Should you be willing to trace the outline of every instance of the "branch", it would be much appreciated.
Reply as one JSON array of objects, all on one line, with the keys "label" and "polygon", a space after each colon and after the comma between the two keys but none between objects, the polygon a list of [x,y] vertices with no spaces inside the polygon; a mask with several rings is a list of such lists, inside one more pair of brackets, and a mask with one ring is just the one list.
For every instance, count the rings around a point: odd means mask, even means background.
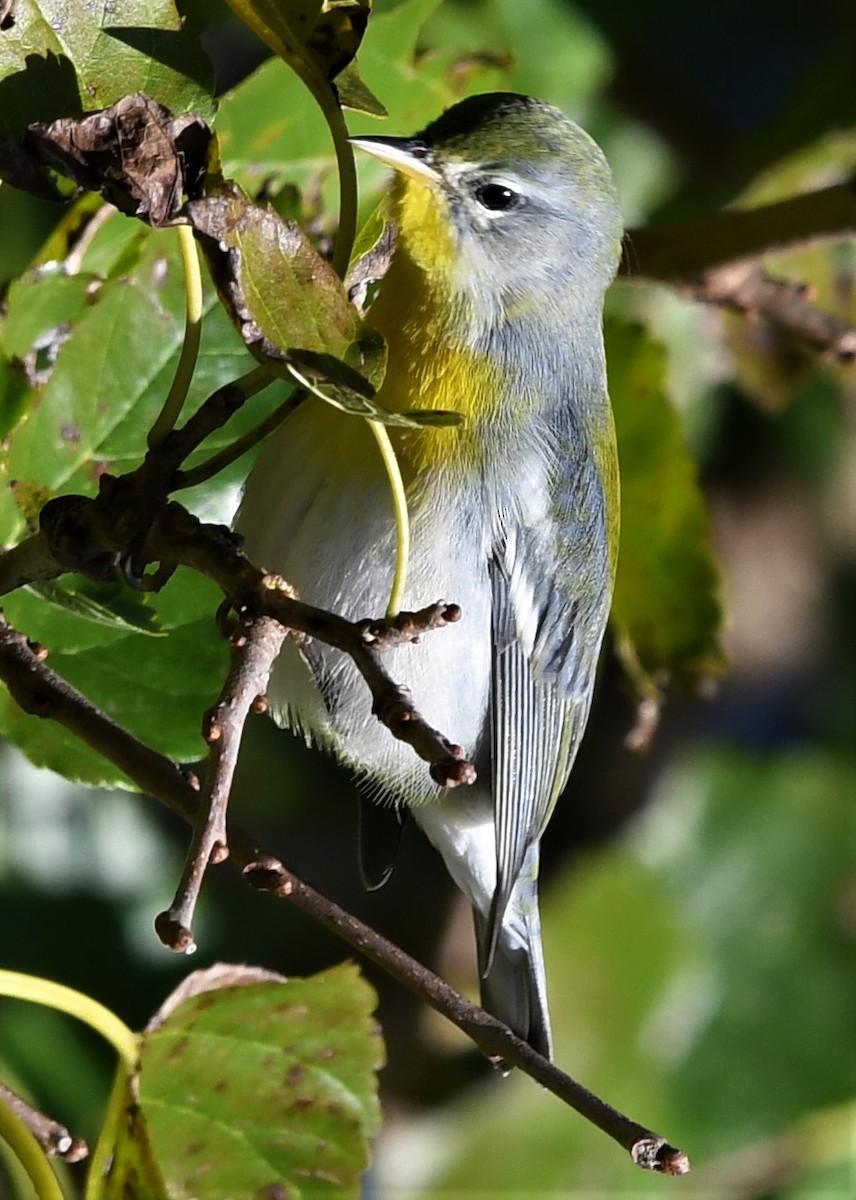
[{"label": "branch", "polygon": [[767,256],[856,235],[856,186],[851,182],[751,209],[727,211],[679,226],[641,228],[628,232],[620,274],[632,280],[645,279],[666,282],[698,300],[720,305],[751,316],[762,315],[811,346],[847,366],[856,362],[856,329],[842,318],[814,307],[804,285],[770,278],[760,267],[760,260]]},{"label": "branch", "polygon": [[631,278],[645,278],[671,282],[698,277],[710,270],[746,259],[756,259],[822,242],[837,241],[856,235],[856,189],[852,181],[825,189],[795,196],[779,202],[748,209],[727,209],[714,215],[679,225],[653,226],[631,230],[627,235],[621,274]]},{"label": "branch", "polygon": [[258,854],[254,861],[247,861],[242,853],[233,857],[244,866],[244,873],[255,887],[293,902],[406,987],[418,995],[465,1033],[492,1063],[518,1067],[626,1149],[638,1167],[671,1175],[686,1174],[690,1168],[688,1157],[657,1134],[626,1117],[536,1051],[500,1021],[463,997],[442,979],[345,910],[297,878],[275,858]]},{"label": "branch", "polygon": [[13,697],[24,711],[38,717],[55,720],[115,765],[143,791],[161,796],[171,805],[180,802],[188,807],[181,815],[191,821],[198,805],[199,782],[195,775],[184,771],[139,741],[111,720],[84,696],[44,664],[48,651],[13,629],[0,614],[0,675]]},{"label": "branch", "polygon": [[33,1107],[0,1081],[0,1102],[15,1114],[34,1137],[46,1154],[63,1158],[66,1162],[75,1163],[85,1159],[89,1153],[87,1145],[83,1139],[73,1136],[66,1127]]},{"label": "branch", "polygon": [[[230,857],[253,886],[292,902],[339,935],[349,945],[425,1000],[461,1029],[489,1059],[519,1067],[626,1149],[639,1167],[671,1175],[685,1174],[689,1169],[688,1157],[654,1132],[622,1115],[543,1057],[496,1019],[469,1001],[403,951],[289,872],[276,857],[263,851],[232,825],[229,834]],[[49,716],[80,736],[82,723],[87,727],[85,741],[118,765],[141,790],[145,791],[192,824],[198,808],[198,792],[169,761],[133,739],[46,666],[38,651],[5,623],[0,623],[0,675],[17,701],[27,711]]]},{"label": "branch", "polygon": [[[119,561],[130,565],[131,573],[141,577],[144,566],[153,561],[169,568],[182,564],[215,581],[238,611],[277,619],[287,631],[318,640],[349,654],[367,684],[373,700],[372,710],[396,738],[410,745],[429,766],[432,778],[442,787],[472,784],[476,778],[475,767],[464,757],[462,748],[426,723],[414,707],[407,690],[392,680],[379,661],[384,651],[460,619],[459,606],[440,603],[414,613],[402,613],[390,626],[370,621],[355,623],[297,600],[283,581],[256,568],[240,549],[239,540],[226,527],[202,523],[178,504],[138,500],[138,479],[133,475],[117,479],[103,475],[99,495],[92,500],[79,496],[58,497],[43,508],[41,531],[19,545],[12,572],[4,571],[4,559],[0,555],[0,590],[29,580],[20,578],[19,561],[55,564],[54,576],[71,570],[97,578],[111,578]],[[43,569],[38,578],[51,577]]]},{"label": "branch", "polygon": [[262,617],[244,619],[231,642],[231,665],[218,702],[203,717],[204,736],[209,745],[209,755],[202,794],[193,824],[193,833],[181,878],[172,906],[155,919],[155,928],[162,942],[170,948],[183,953],[191,953],[197,949],[191,926],[198,897],[208,866],[222,862],[229,854],[226,829],[227,808],[246,719],[252,709],[263,711],[263,701],[272,668],[286,635],[285,629],[273,619]]},{"label": "branch", "polygon": [[698,299],[719,305],[750,316],[763,315],[822,353],[827,354],[843,365],[852,365],[856,360],[856,328],[836,315],[819,309],[811,303],[809,290],[805,285],[771,278],[759,267],[749,261],[716,268],[706,273],[695,284],[687,283],[680,289]]},{"label": "branch", "polygon": [[460,619],[460,607],[439,602],[415,613],[401,613],[391,625],[369,621],[353,622],[295,599],[293,592],[279,577],[264,573],[246,558],[230,531],[221,526],[205,525],[174,502],[162,510],[148,532],[145,554],[150,560],[182,563],[214,580],[231,600],[236,610],[276,618],[288,631],[320,641],[350,655],[368,686],[373,700],[372,711],[396,738],[408,744],[430,767],[432,778],[443,787],[471,784],[476,778],[474,766],[464,758],[462,749],[426,723],[414,707],[406,689],[394,682],[380,663],[383,652]]}]

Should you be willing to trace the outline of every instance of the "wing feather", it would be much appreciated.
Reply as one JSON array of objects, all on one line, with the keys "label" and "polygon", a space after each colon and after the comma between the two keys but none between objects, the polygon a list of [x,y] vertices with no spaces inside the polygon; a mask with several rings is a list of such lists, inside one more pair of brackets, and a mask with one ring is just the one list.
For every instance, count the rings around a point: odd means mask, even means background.
[{"label": "wing feather", "polygon": [[605,505],[595,465],[577,438],[574,470],[564,472],[562,490],[542,479],[541,502],[535,499],[532,507],[543,514],[543,496],[548,495],[547,519],[527,519],[525,508],[506,521],[489,566],[492,589],[492,639],[491,737],[497,869],[496,888],[486,928],[482,970],[490,969],[504,915],[529,847],[540,838],[569,773],[588,718],[596,664],[607,616],[611,590],[611,564]]}]

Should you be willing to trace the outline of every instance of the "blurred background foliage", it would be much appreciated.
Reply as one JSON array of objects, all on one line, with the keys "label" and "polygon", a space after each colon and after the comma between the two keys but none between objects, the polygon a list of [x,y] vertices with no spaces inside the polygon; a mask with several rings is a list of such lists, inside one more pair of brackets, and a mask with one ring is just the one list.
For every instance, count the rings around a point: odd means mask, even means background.
[{"label": "blurred background foliage", "polygon": [[[610,295],[610,312],[639,319],[667,349],[668,388],[699,466],[723,577],[729,671],[713,691],[670,699],[651,750],[642,758],[622,745],[634,719],[633,702],[610,647],[605,654],[591,725],[571,782],[543,843],[545,940],[558,1063],[691,1154],[695,1173],[682,1181],[643,1177],[603,1138],[524,1077],[499,1080],[453,1029],[367,968],[378,989],[390,1063],[381,1076],[386,1119],[366,1197],[690,1196],[695,1200],[831,1200],[856,1193],[856,868],[856,640],[856,383],[851,370],[824,362],[767,325],[692,304],[666,288],[621,282]],[[599,139],[615,169],[629,224],[669,221],[827,185],[852,175],[856,153],[856,8],[846,0],[690,6],[674,0],[401,0],[380,1],[359,61],[363,77],[389,108],[392,132],[411,132],[464,92],[508,87],[559,103]],[[158,944],[150,922],[171,896],[187,835],[176,821],[131,796],[77,788],[4,747],[0,766],[0,960],[5,967],[43,974],[91,993],[139,1028],[187,967]],[[356,802],[347,776],[259,718],[250,726],[233,805],[241,820],[297,871],[472,994],[476,969],[468,914],[430,848],[408,829],[394,878],[379,894],[361,892],[355,862]],[[224,97],[217,123],[226,171],[321,232],[329,226],[332,162],[327,135],[297,83],[218,4],[189,0],[180,8],[203,33]],[[5,1001],[0,1004],[0,1063],[54,1115],[91,1139],[105,1099],[111,1062],[101,1047],[53,1013]],[[268,905],[223,867],[209,879],[198,921],[198,965],[226,958],[306,975],[342,958],[342,947],[288,905]],[[770,264],[770,270],[810,282],[821,305],[855,321],[853,244],[807,250]],[[59,211],[3,187],[0,191],[0,280],[10,280],[34,257]],[[378,129],[368,118],[354,117],[353,132]],[[366,173],[367,195],[381,177]]]}]

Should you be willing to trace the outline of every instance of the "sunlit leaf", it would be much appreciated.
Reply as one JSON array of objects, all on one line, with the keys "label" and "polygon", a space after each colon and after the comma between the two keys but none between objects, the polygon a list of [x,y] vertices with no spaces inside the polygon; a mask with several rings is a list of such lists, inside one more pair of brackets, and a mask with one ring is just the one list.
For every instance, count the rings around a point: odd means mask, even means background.
[{"label": "sunlit leaf", "polygon": [[207,119],[213,112],[211,67],[195,36],[185,27],[171,0],[150,0],[143,10],[137,0],[114,0],[109,4],[69,4],[62,0],[17,0],[14,23],[0,35],[0,137],[18,137],[29,122],[46,121],[105,109],[125,95],[144,90],[176,114],[192,111]]},{"label": "sunlit leaf", "polygon": [[[7,320],[16,348],[21,350],[42,327],[67,315],[67,332],[45,381],[32,387],[26,397],[26,421],[19,422],[0,453],[0,537],[10,544],[20,539],[41,503],[52,495],[72,492],[94,496],[102,470],[120,473],[140,463],[145,450],[145,436],[167,392],[184,338],[184,289],[173,232],[148,233],[140,244],[131,274],[106,280],[85,306],[80,304],[80,291],[59,273],[41,275],[31,286],[24,281],[11,293]],[[215,698],[225,670],[226,651],[212,619],[221,597],[216,586],[188,572],[179,572],[159,594],[129,599],[113,586],[89,585],[87,595],[116,618],[110,626],[91,611],[62,609],[27,590],[3,598],[8,621],[50,650],[50,665],[120,723],[163,753],[182,759],[198,758],[205,748],[199,733],[199,715]],[[0,727],[32,760],[73,778],[95,783],[128,783],[119,772],[83,743],[49,723],[24,714],[4,691],[0,697]],[[201,351],[189,401],[190,412],[211,391],[246,372],[253,364],[212,291],[208,290]],[[246,465],[239,463],[196,495],[198,504],[207,519],[229,519]],[[266,414],[284,394],[281,384],[256,398],[196,456],[205,458]],[[151,627],[169,634],[158,638],[132,626],[145,623],[145,612],[151,613]],[[137,224],[117,215],[108,223]],[[176,674],[177,662],[193,666]]]},{"label": "sunlit leaf", "polygon": [[220,295],[248,348],[265,364],[286,373],[290,351],[301,351],[305,365],[307,354],[341,360],[339,370],[347,373],[352,388],[360,390],[359,375],[364,375],[370,385],[362,389],[368,396],[383,374],[385,358],[379,336],[364,329],[340,279],[295,222],[283,222],[275,212],[252,204],[231,184],[213,196],[187,205],[187,212],[194,229],[200,236]]}]

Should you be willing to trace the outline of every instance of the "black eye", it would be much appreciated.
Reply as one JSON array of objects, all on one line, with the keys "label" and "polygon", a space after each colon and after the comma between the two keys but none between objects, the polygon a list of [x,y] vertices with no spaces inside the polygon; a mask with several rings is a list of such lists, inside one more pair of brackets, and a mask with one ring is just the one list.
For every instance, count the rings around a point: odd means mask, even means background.
[{"label": "black eye", "polygon": [[506,186],[495,183],[481,185],[477,188],[475,193],[477,201],[487,210],[495,212],[508,210],[516,205],[519,201],[519,195]]}]

